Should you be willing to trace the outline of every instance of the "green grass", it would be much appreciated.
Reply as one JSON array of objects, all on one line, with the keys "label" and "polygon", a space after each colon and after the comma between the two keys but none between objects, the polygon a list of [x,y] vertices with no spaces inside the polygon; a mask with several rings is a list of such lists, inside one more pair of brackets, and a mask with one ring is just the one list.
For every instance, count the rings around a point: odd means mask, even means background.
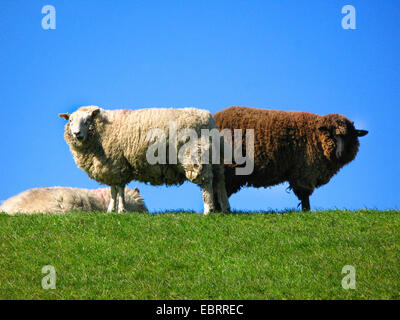
[{"label": "green grass", "polygon": [[[363,210],[358,211],[323,211],[308,213],[297,212],[261,214],[212,214],[206,217],[192,213],[139,214],[73,213],[62,215],[26,215],[8,216],[0,213],[0,299],[400,299],[400,212]],[[42,267],[46,265],[52,265],[56,268],[57,280],[55,290],[45,290],[41,288]],[[340,284],[344,276],[341,272],[344,265],[353,265],[356,270],[356,290],[344,290]]]}]

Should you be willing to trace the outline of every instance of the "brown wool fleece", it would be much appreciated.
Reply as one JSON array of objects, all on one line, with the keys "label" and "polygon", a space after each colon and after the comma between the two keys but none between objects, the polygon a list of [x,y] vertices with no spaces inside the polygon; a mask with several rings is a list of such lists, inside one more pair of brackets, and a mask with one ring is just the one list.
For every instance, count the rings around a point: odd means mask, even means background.
[{"label": "brown wool fleece", "polygon": [[[314,189],[329,182],[332,176],[338,172],[342,167],[354,159],[358,151],[359,143],[357,133],[353,123],[341,114],[329,114],[324,116],[303,112],[270,110],[233,106],[216,113],[214,116],[218,130],[229,129],[233,133],[233,129],[254,129],[254,170],[252,174],[240,176],[235,174],[235,164],[225,166],[225,181],[228,197],[239,190],[242,186],[267,187],[275,185],[288,181],[291,187],[300,200],[312,194]],[[343,153],[338,157],[336,153],[339,137],[342,139],[344,147]],[[245,135],[243,130],[243,147],[245,150]]]}]

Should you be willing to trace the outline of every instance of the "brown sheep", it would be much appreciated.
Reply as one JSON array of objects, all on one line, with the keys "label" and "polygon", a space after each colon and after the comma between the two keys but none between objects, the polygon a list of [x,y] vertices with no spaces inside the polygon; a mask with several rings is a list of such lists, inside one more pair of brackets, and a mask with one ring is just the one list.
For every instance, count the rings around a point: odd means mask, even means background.
[{"label": "brown sheep", "polygon": [[[225,183],[228,197],[237,192],[242,186],[267,187],[279,184],[287,181],[301,203],[303,211],[310,211],[309,197],[315,189],[325,184],[345,165],[353,160],[358,152],[359,144],[358,138],[366,135],[368,131],[355,129],[353,122],[339,114],[330,114],[323,116],[304,112],[270,110],[233,106],[216,113],[214,116],[218,130],[228,129],[232,134],[234,129],[254,129],[254,171],[249,175],[235,175],[235,169],[238,165],[234,163],[225,165]],[[242,153],[246,154],[246,137],[243,133]]]}]

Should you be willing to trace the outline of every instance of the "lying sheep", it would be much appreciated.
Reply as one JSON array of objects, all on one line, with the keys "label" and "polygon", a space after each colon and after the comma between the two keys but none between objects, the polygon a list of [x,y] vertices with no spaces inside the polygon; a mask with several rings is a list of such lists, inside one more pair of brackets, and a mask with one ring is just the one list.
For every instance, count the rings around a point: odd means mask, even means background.
[{"label": "lying sheep", "polygon": [[[104,110],[94,105],[80,108],[72,114],[60,114],[59,116],[67,120],[64,137],[69,146],[78,167],[85,171],[90,177],[103,184],[111,186],[112,197],[107,211],[125,212],[124,197],[124,186],[131,181],[135,180],[156,185],[178,185],[187,180],[201,186],[204,205],[204,215],[214,210],[213,192],[217,193],[217,200],[222,211],[229,211],[229,205],[224,184],[223,171],[223,165],[217,165],[189,162],[175,162],[168,157],[168,163],[150,163],[147,158],[147,154],[150,147],[154,146],[154,142],[149,135],[150,129],[161,131],[165,136],[166,150],[173,149],[175,145],[170,144],[171,121],[175,124],[178,131],[193,129],[200,137],[202,129],[213,129],[219,134],[212,116],[208,111],[191,108],[177,109],[156,108],[133,110]],[[196,150],[212,150],[212,144],[209,139],[196,145]],[[177,149],[182,145],[184,141],[177,141]],[[213,176],[217,180],[213,186]]]},{"label": "lying sheep", "polygon": [[[26,214],[41,213],[62,213],[74,211],[106,211],[111,197],[111,193],[109,188],[103,188],[94,190],[66,187],[46,187],[44,188],[37,188],[28,190],[6,200],[0,207],[0,212],[4,212],[9,214],[22,213]],[[127,187],[125,188],[126,201],[126,209],[131,212],[148,212],[137,187],[133,190]]]},{"label": "lying sheep", "polygon": [[[355,129],[354,124],[343,115],[335,114],[329,114],[324,116],[303,112],[268,110],[233,106],[216,113],[214,117],[219,130],[227,129],[231,132],[235,129],[254,129],[254,171],[249,175],[235,175],[235,163],[225,166],[225,181],[228,197],[239,190],[242,186],[267,187],[279,184],[283,182],[289,181],[290,187],[301,202],[302,210],[310,210],[309,196],[313,193],[314,189],[328,183],[332,176],[338,172],[342,167],[353,160],[358,152],[359,144],[358,138],[366,135],[368,131]],[[243,140],[242,146],[246,145]]]}]

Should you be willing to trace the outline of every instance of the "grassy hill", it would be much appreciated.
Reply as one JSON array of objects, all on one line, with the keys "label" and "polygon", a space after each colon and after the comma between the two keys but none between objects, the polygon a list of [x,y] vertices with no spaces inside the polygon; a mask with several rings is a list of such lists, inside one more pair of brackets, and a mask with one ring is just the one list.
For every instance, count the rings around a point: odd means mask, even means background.
[{"label": "grassy hill", "polygon": [[[282,299],[400,299],[400,213],[396,211],[363,211],[323,211],[308,213],[297,212],[261,214],[213,214],[206,217],[192,213],[139,214],[73,213],[62,215],[26,215],[8,216],[0,213],[0,299]],[[53,265],[56,269],[57,281],[55,290],[45,290],[41,287],[42,269],[44,265]],[[356,290],[343,290],[341,283],[344,276],[341,272],[344,265],[353,265],[356,270]]]}]

